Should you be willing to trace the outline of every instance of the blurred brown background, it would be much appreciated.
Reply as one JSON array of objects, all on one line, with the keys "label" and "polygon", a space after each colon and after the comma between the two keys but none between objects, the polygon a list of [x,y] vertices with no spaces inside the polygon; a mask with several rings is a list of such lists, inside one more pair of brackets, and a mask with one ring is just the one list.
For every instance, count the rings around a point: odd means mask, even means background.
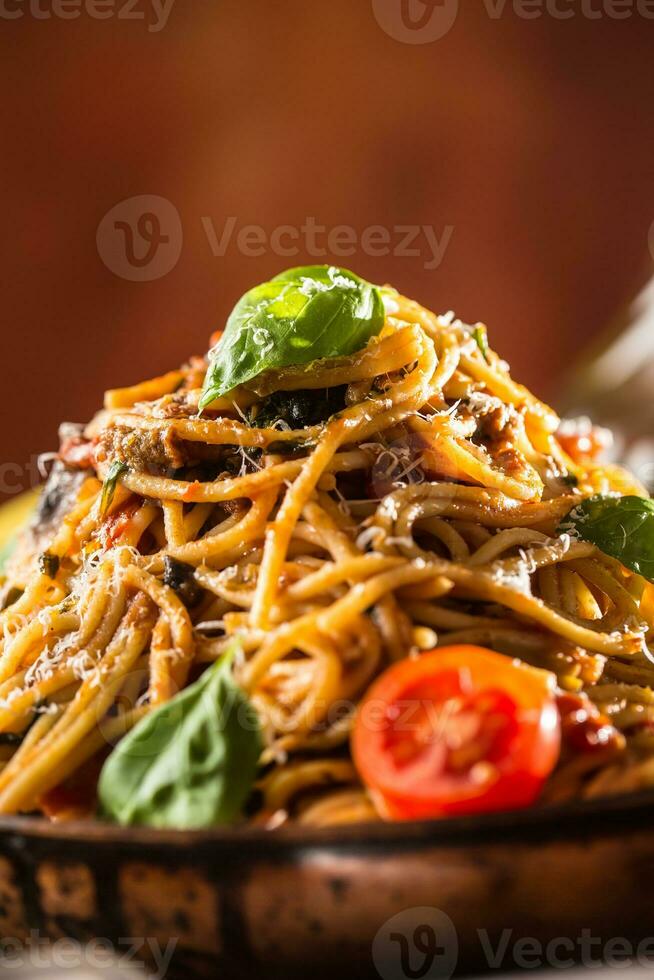
[{"label": "blurred brown background", "polygon": [[[55,447],[59,419],[83,420],[100,404],[102,389],[158,373],[199,351],[246,287],[289,265],[333,259],[376,281],[389,281],[434,308],[489,322],[491,343],[510,360],[515,376],[554,398],[561,371],[648,275],[648,232],[654,216],[654,73],[652,66],[654,19],[609,17],[601,0],[585,0],[601,14],[591,19],[574,2],[575,17],[524,19],[507,3],[501,16],[489,16],[492,5],[464,0],[448,34],[428,44],[404,43],[381,28],[370,0],[175,0],[164,25],[149,0],[104,0],[102,20],[83,6],[74,20],[75,1],[3,0],[1,82],[4,395],[1,457],[22,467],[31,454]],[[146,223],[142,240],[125,229],[95,244],[99,223],[119,202],[142,194],[165,198],[180,215],[183,243],[174,227],[166,248],[182,251],[172,270],[149,281],[131,281],[107,268],[130,238],[142,262],[157,226]],[[309,217],[328,229],[347,224],[358,240],[354,256],[310,257],[301,231],[297,256],[283,256],[268,237],[283,224],[299,229]],[[421,254],[374,256],[360,238],[370,226],[383,226],[396,249],[401,236],[394,227],[428,225],[444,251],[436,268],[432,249],[422,231],[412,244]],[[206,229],[211,226],[219,239],[230,217],[235,231],[222,256],[213,254]],[[267,242],[256,248],[236,243],[244,225],[261,225]],[[32,477],[4,480],[5,493]],[[412,0],[414,16],[431,8]]]}]

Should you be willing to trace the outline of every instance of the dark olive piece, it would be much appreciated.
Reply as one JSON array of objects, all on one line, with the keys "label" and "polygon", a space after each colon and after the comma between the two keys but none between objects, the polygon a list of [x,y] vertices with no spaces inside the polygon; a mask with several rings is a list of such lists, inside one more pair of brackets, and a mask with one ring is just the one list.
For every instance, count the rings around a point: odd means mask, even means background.
[{"label": "dark olive piece", "polygon": [[202,590],[194,578],[194,567],[169,556],[165,556],[164,561],[164,583],[173,589],[187,608],[193,608],[202,600]]}]

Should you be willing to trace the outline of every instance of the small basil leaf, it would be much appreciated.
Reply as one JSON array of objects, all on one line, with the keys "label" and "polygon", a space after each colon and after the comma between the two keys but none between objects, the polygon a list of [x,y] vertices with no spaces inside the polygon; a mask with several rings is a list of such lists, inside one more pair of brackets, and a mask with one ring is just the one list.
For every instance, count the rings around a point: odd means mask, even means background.
[{"label": "small basil leaf", "polygon": [[121,741],[108,758],[101,773],[98,790],[101,816],[124,825],[144,825],[162,828],[192,829],[231,823],[238,817],[253,785],[263,744],[258,716],[242,690],[234,682],[231,671],[235,648],[202,675],[198,681],[141,720]]},{"label": "small basil leaf", "polygon": [[114,461],[109,468],[103,486],[100,507],[100,517],[104,517],[110,508],[115,494],[116,488],[120,478],[124,473],[128,472],[129,468],[126,464],[120,461]]},{"label": "small basil leaf", "polygon": [[573,537],[593,544],[607,555],[618,560],[625,566],[650,581],[654,583],[654,501],[634,496],[617,497],[598,495],[581,501],[561,523],[559,533],[567,533]]},{"label": "small basil leaf", "polygon": [[319,359],[349,355],[362,348],[383,326],[385,314],[381,290],[349,271],[331,266],[310,266],[291,269],[252,289],[241,298],[230,315],[224,332],[217,346],[210,354],[210,364],[199,404],[200,409],[267,370],[307,364]]}]

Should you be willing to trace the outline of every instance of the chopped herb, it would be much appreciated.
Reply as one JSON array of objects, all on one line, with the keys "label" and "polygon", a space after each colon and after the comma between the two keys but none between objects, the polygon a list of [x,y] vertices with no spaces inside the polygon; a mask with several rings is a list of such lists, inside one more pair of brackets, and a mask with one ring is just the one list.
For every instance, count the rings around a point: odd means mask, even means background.
[{"label": "chopped herb", "polygon": [[38,565],[39,563],[39,569],[42,574],[54,579],[59,571],[60,563],[60,557],[47,551],[39,556]]},{"label": "chopped herb", "polygon": [[482,325],[477,325],[473,331],[473,336],[478,347],[487,363],[490,363],[488,354],[489,350],[486,327]]},{"label": "chopped herb", "polygon": [[121,476],[129,470],[128,465],[118,460],[113,462],[109,468],[103,487],[100,508],[100,517],[104,517],[110,508],[112,504],[118,482]]},{"label": "chopped herb", "polygon": [[301,390],[289,392],[282,391],[274,393],[253,407],[248,414],[248,421],[251,426],[259,428],[271,428],[282,422],[292,429],[300,429],[322,423],[345,408],[346,384],[331,388],[319,390]]}]

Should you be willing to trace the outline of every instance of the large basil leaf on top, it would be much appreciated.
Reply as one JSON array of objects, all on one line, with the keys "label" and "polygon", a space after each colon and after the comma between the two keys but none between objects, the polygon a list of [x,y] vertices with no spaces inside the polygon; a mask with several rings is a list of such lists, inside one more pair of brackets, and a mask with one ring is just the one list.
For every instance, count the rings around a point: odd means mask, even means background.
[{"label": "large basil leaf on top", "polygon": [[605,554],[620,561],[624,566],[654,582],[654,501],[636,496],[619,497],[598,495],[581,502],[561,523],[558,533],[567,533],[576,538],[596,545]]},{"label": "large basil leaf on top", "polygon": [[192,829],[231,823],[239,816],[252,788],[262,748],[262,736],[257,714],[245,695],[232,678],[231,670],[234,653],[234,649],[202,675],[198,681],[141,720],[120,742],[106,761],[99,780],[100,815],[123,825],[144,825],[162,828]]},{"label": "large basil leaf on top", "polygon": [[241,298],[229,317],[224,333],[217,346],[210,354],[210,364],[199,405],[201,409],[217,398],[268,370],[307,364],[318,359],[349,355],[364,347],[370,338],[380,331],[384,322],[384,307],[380,290],[347,270],[331,266],[307,266],[287,270],[270,281],[254,287]]}]

